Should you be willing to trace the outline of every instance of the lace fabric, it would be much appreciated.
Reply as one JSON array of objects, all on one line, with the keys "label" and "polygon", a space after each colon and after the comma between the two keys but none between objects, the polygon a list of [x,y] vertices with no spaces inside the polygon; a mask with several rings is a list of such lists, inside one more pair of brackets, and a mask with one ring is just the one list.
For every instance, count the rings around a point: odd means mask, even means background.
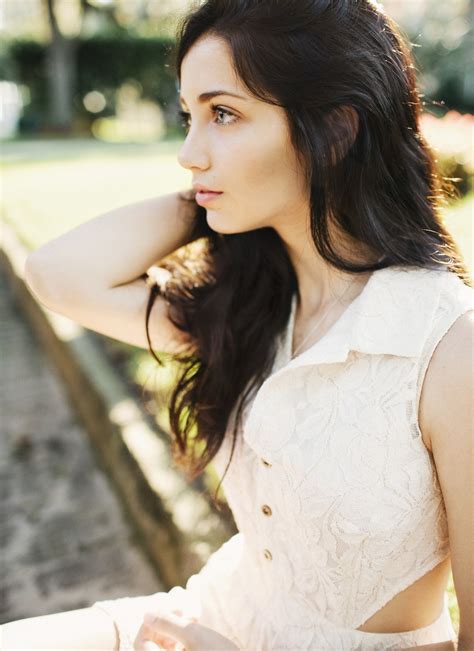
[{"label": "lace fabric", "polygon": [[[431,356],[440,340],[461,314],[473,308],[473,290],[448,271],[399,266],[373,272],[362,292],[318,342],[291,360],[296,299],[271,373],[246,406],[233,460],[222,485],[240,531],[213,554],[198,574],[192,575],[185,586],[151,595],[95,603],[110,613],[121,632],[121,649],[133,649],[133,640],[147,609],[186,607],[200,622],[220,632],[246,651],[311,650],[320,651],[397,649],[455,639],[446,601],[437,619],[428,626],[403,633],[371,633],[355,630],[393,598],[449,555],[447,519],[433,458],[424,444],[418,422],[418,409],[423,379]],[[231,442],[227,437],[213,463],[222,475],[229,455]]]}]

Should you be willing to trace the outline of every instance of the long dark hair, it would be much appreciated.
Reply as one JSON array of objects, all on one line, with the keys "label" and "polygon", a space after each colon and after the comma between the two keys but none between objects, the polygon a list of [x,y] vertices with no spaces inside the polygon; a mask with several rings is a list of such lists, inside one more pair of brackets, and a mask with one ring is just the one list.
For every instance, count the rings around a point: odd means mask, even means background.
[{"label": "long dark hair", "polygon": [[[293,144],[309,187],[312,238],[319,254],[337,269],[357,275],[398,264],[449,269],[470,285],[464,261],[440,214],[440,207],[452,187],[440,174],[433,154],[420,132],[421,101],[416,86],[416,74],[411,52],[396,24],[369,0],[206,0],[184,17],[179,28],[174,64],[179,83],[182,59],[203,34],[221,37],[230,48],[234,68],[249,92],[259,99],[285,108]],[[270,373],[274,360],[277,338],[288,322],[292,297],[298,290],[296,274],[284,244],[274,228],[266,228],[235,234],[218,234],[207,225],[205,209],[194,202],[194,192],[182,193],[182,201],[195,203],[195,226],[192,239],[203,238],[196,265],[180,256],[167,258],[161,265],[171,271],[171,279],[164,287],[152,286],[146,320],[150,353],[161,363],[152,350],[148,332],[148,318],[156,294],[161,291],[169,303],[169,317],[177,327],[189,334],[195,346],[179,357],[184,369],[173,391],[169,407],[175,459],[192,479],[200,474],[221,446],[232,412],[234,416],[232,449],[226,473],[233,455],[240,418],[247,397]],[[365,250],[364,260],[342,257],[330,235],[334,226]],[[359,118],[355,132],[351,112]]]}]

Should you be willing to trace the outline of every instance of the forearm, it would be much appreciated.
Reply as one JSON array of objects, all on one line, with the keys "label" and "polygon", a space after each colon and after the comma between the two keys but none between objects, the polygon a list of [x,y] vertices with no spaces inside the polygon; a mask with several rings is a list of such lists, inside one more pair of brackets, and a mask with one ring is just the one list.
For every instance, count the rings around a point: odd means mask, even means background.
[{"label": "forearm", "polygon": [[153,264],[190,241],[195,205],[178,201],[176,192],[118,208],[98,216],[50,241],[29,255],[25,268],[27,276],[33,277],[39,294],[46,292],[57,292],[94,285],[104,288],[110,288],[133,281],[140,276]]},{"label": "forearm", "polygon": [[0,628],[0,648],[4,651],[71,651],[116,651],[118,647],[118,640],[113,622],[107,614],[95,608],[84,608],[84,609],[69,611],[48,615],[23,619],[4,624]]}]

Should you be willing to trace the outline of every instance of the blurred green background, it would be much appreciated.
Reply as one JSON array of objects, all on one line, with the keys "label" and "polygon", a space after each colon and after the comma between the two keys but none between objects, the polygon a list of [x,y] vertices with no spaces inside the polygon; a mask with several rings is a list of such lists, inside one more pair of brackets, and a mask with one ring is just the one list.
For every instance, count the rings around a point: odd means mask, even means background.
[{"label": "blurred green background", "polygon": [[[190,0],[2,0],[0,66],[1,219],[8,221],[31,250],[101,213],[128,203],[191,186],[190,173],[178,166],[176,155],[184,134],[177,118],[176,79],[169,59],[178,20],[191,4]],[[420,126],[436,154],[443,175],[452,179],[457,190],[444,209],[445,224],[453,234],[472,274],[474,188],[471,181],[474,167],[474,70],[472,59],[474,0],[452,0],[446,4],[436,0],[386,0],[382,7],[396,21],[413,47],[424,111]],[[165,396],[172,383],[173,365],[159,369],[147,351],[103,337],[104,344],[120,370],[138,386]],[[450,611],[455,629],[459,627],[459,615],[451,577],[449,588]],[[167,409],[156,409],[156,421],[167,430]],[[206,480],[212,488],[216,479],[211,468]]]}]

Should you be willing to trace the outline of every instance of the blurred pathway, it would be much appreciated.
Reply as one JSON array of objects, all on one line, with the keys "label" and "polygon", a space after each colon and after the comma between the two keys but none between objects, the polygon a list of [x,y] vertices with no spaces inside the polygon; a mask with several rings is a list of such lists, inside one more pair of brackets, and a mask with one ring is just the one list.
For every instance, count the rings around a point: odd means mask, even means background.
[{"label": "blurred pathway", "polygon": [[0,271],[0,518],[2,524],[0,534],[0,623],[89,606],[94,600],[153,593],[163,589],[151,565],[134,540],[131,526],[126,520],[117,497],[97,463],[86,433],[75,417],[61,383],[13,301],[3,276]]}]

